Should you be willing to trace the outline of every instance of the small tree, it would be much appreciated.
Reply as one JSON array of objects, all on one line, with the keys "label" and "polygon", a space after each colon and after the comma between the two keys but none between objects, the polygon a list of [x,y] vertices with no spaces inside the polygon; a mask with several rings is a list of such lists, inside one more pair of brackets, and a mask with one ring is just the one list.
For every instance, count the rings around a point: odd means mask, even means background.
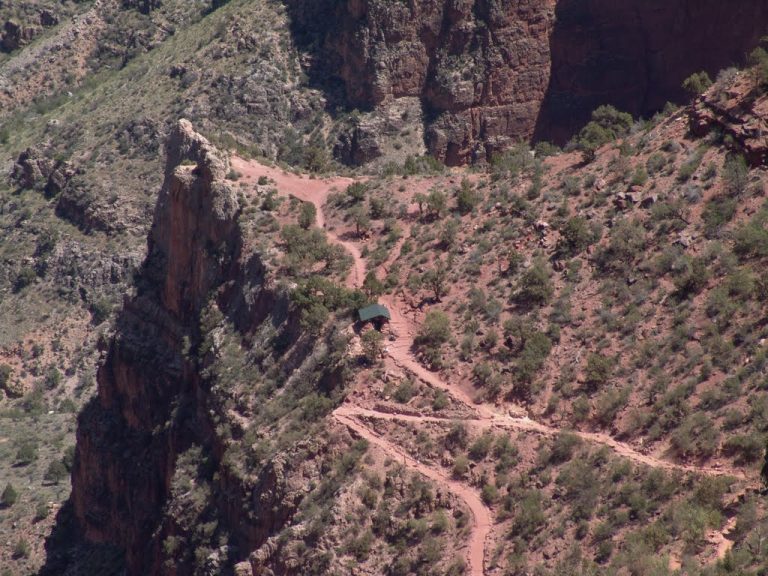
[{"label": "small tree", "polygon": [[713,83],[709,75],[706,71],[702,71],[693,74],[684,80],[681,87],[688,92],[692,97],[696,97],[702,94],[711,87]]},{"label": "small tree", "polygon": [[413,200],[418,206],[419,212],[419,216],[423,218],[424,212],[424,206],[427,202],[427,196],[420,192],[419,192],[414,195]]},{"label": "small tree", "polygon": [[433,189],[427,197],[427,207],[430,215],[436,218],[440,218],[445,212],[447,205],[447,197],[441,190]]},{"label": "small tree", "polygon": [[307,230],[316,223],[316,217],[317,213],[316,208],[312,202],[303,202],[299,210],[298,222],[301,228]]},{"label": "small tree", "polygon": [[462,181],[456,197],[457,209],[462,215],[472,212],[479,202],[479,196],[473,188],[471,182],[465,177]]},{"label": "small tree", "polygon": [[561,231],[561,233],[569,254],[578,254],[592,244],[595,240],[594,235],[586,219],[580,216],[576,216],[567,220]]},{"label": "small tree", "polygon": [[542,305],[547,303],[552,297],[554,290],[550,277],[550,272],[543,261],[538,260],[523,274],[518,287],[518,294],[520,299],[525,303]]},{"label": "small tree", "polygon": [[597,150],[606,144],[628,134],[633,124],[633,120],[630,114],[619,111],[611,105],[599,106],[593,113],[591,121],[580,132],[577,139],[577,146],[582,152],[586,161],[590,162],[594,160]]},{"label": "small tree", "polygon": [[375,297],[381,294],[384,290],[384,286],[382,282],[378,279],[374,271],[369,271],[366,275],[363,284],[363,289],[368,297],[371,298]]},{"label": "small tree", "polygon": [[5,488],[0,499],[0,501],[4,507],[9,507],[14,505],[18,500],[18,493],[12,484],[8,483]]},{"label": "small tree", "polygon": [[586,387],[591,391],[595,391],[607,383],[612,374],[614,361],[610,358],[597,353],[593,353],[589,355],[584,375],[584,382]]},{"label": "small tree", "polygon": [[384,337],[382,333],[377,330],[373,329],[363,334],[361,341],[364,357],[369,364],[375,364],[378,360],[382,352]]},{"label": "small tree", "polygon": [[350,213],[351,217],[356,229],[356,235],[361,238],[370,226],[370,218],[366,210],[361,206],[355,206]]},{"label": "small tree", "polygon": [[434,268],[424,274],[424,282],[429,285],[435,296],[435,301],[440,302],[443,295],[447,293],[446,285],[448,277],[446,265],[442,261],[438,260]]},{"label": "small tree", "polygon": [[443,312],[435,310],[430,310],[427,314],[414,342],[416,346],[423,351],[429,363],[434,366],[440,366],[442,362],[441,351],[441,346],[450,340],[451,334],[450,320]]},{"label": "small tree", "polygon": [[59,482],[67,476],[67,468],[61,460],[54,460],[49,465],[44,476],[44,481],[59,485]]},{"label": "small tree", "polygon": [[347,187],[346,192],[348,196],[353,203],[358,203],[362,202],[365,198],[367,190],[367,186],[361,182],[354,182]]}]

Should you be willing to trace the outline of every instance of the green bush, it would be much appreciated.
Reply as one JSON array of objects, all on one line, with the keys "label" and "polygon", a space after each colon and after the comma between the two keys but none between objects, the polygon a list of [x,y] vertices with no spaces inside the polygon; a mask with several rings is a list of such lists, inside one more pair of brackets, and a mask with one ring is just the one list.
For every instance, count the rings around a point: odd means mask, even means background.
[{"label": "green bush", "polygon": [[592,114],[592,120],[582,129],[577,138],[577,147],[583,154],[587,161],[593,160],[598,149],[603,146],[615,140],[628,134],[633,124],[633,120],[630,114],[624,113],[609,105],[598,107]]},{"label": "green bush", "polygon": [[543,305],[549,302],[554,292],[554,288],[551,281],[551,272],[543,259],[536,259],[533,264],[522,276],[518,285],[518,299],[525,304]]},{"label": "green bush", "polygon": [[9,507],[14,505],[18,500],[18,493],[12,484],[8,483],[5,488],[0,498],[0,503],[5,507]]},{"label": "green bush", "polygon": [[734,233],[734,252],[743,260],[756,257],[761,258],[768,256],[768,211],[763,208],[752,220],[736,229]]},{"label": "green bush", "polygon": [[671,445],[676,455],[683,458],[692,457],[711,457],[718,449],[720,433],[705,414],[698,412],[686,418],[678,429],[671,436]]},{"label": "green bush", "polygon": [[22,537],[16,543],[13,549],[12,558],[15,559],[28,558],[30,554],[30,546],[27,540]]},{"label": "green bush", "polygon": [[468,214],[473,211],[480,201],[480,196],[474,189],[470,181],[466,178],[464,178],[456,195],[457,209],[462,215]]},{"label": "green bush", "polygon": [[693,74],[684,80],[681,87],[694,97],[702,94],[712,86],[713,82],[709,75],[706,71],[702,71]]},{"label": "green bush", "polygon": [[37,459],[37,444],[33,441],[25,441],[19,444],[16,454],[15,461],[16,465],[25,466],[30,464]]},{"label": "green bush", "polygon": [[66,466],[59,460],[52,460],[50,463],[44,475],[44,480],[49,483],[58,484],[67,476],[68,472]]},{"label": "green bush", "polygon": [[299,225],[302,229],[307,230],[315,225],[317,212],[313,203],[309,202],[302,202],[299,212],[298,221]]},{"label": "green bush", "polygon": [[478,462],[484,460],[488,455],[493,444],[494,439],[492,434],[486,432],[479,436],[469,448],[469,457],[473,460]]},{"label": "green bush", "polygon": [[550,464],[562,464],[571,460],[576,448],[581,445],[581,439],[574,434],[567,432],[560,432],[555,438],[553,442],[549,458]]},{"label": "green bush", "polygon": [[578,216],[568,219],[562,228],[561,232],[568,254],[573,255],[580,253],[596,241],[595,235],[588,222],[585,218]]},{"label": "green bush", "polygon": [[748,184],[749,170],[745,157],[739,154],[731,154],[726,158],[723,171],[723,182],[726,193],[733,197],[742,194]]},{"label": "green bush", "polygon": [[613,371],[615,360],[598,353],[591,353],[588,358],[586,367],[584,373],[584,384],[587,389],[594,392],[604,386],[609,380]]},{"label": "green bush", "polygon": [[423,351],[430,362],[435,365],[440,365],[441,361],[441,355],[440,350],[441,346],[449,341],[451,337],[451,331],[450,320],[443,312],[436,310],[430,310],[427,314],[423,323],[414,341],[415,346]]},{"label": "green bush", "polygon": [[705,206],[702,216],[705,227],[705,234],[708,238],[712,238],[718,235],[722,228],[732,220],[736,212],[737,206],[737,199],[725,196],[719,196],[710,200]]}]

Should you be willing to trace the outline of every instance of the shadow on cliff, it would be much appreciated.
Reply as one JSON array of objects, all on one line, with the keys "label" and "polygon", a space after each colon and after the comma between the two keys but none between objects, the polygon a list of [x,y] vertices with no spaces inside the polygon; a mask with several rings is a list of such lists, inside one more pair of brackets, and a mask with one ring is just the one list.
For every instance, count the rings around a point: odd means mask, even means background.
[{"label": "shadow on cliff", "polygon": [[[45,542],[46,561],[37,576],[119,576],[124,574],[125,565],[123,552],[115,546],[86,542],[77,521],[71,496],[57,512],[52,529]],[[83,411],[91,410],[97,401],[95,397],[87,403]]]},{"label": "shadow on cliff", "polygon": [[720,70],[743,62],[745,57],[759,42],[768,21],[768,4],[762,0],[745,0],[737,5],[719,0],[624,0],[560,0],[557,5],[554,28],[550,36],[551,70],[549,86],[539,113],[534,133],[534,141],[546,140],[563,144],[588,121],[593,110],[602,104],[610,104],[637,117],[649,117],[664,108],[667,102],[683,103],[687,96],[681,85],[685,78],[696,72],[705,70],[714,78]]},{"label": "shadow on cliff", "polygon": [[323,92],[326,98],[326,111],[333,116],[351,110],[345,84],[340,74],[343,64],[342,59],[338,53],[329,47],[329,40],[341,31],[341,14],[338,0],[284,0],[289,19],[289,29],[296,47],[303,55],[303,71],[307,74],[309,86]]}]

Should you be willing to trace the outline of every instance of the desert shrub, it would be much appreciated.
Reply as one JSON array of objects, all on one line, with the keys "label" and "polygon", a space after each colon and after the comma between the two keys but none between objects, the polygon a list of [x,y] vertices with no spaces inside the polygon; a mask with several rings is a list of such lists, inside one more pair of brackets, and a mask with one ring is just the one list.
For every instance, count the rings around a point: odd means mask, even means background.
[{"label": "desert shrub", "polygon": [[492,505],[498,500],[499,496],[499,491],[494,485],[490,484],[485,484],[482,489],[481,493],[481,497],[484,503],[488,505]]},{"label": "desert shrub", "polygon": [[581,252],[597,240],[593,231],[590,227],[588,222],[584,217],[577,216],[568,219],[562,228],[561,232],[568,254],[573,255],[577,254]]},{"label": "desert shrub", "polygon": [[655,152],[650,156],[646,162],[646,168],[649,175],[653,176],[662,171],[666,164],[667,160],[664,154],[660,152]]},{"label": "desert shrub", "polygon": [[578,196],[581,191],[581,182],[578,177],[571,175],[566,175],[563,179],[562,186],[565,193],[569,196]]},{"label": "desert shrub", "polygon": [[354,557],[359,561],[364,561],[368,556],[374,541],[374,535],[370,530],[366,530],[363,534],[356,538],[352,538],[345,547],[346,552]]},{"label": "desert shrub", "polygon": [[14,486],[10,483],[7,483],[0,497],[0,503],[5,507],[9,507],[14,505],[18,500],[18,493]]},{"label": "desert shrub", "polygon": [[682,458],[695,457],[707,458],[713,455],[717,449],[720,435],[717,429],[705,414],[698,412],[685,419],[681,425],[671,436],[671,444],[675,454]]},{"label": "desert shrub", "polygon": [[718,196],[709,201],[705,206],[702,216],[705,227],[705,235],[709,238],[715,237],[722,229],[727,224],[732,220],[736,212],[737,204],[737,199],[725,196]]},{"label": "desert shrub", "polygon": [[682,88],[688,92],[692,96],[697,96],[702,94],[712,86],[713,82],[709,75],[705,70],[700,72],[694,73],[683,81]]},{"label": "desert shrub", "polygon": [[752,72],[756,83],[760,88],[765,88],[766,84],[768,84],[768,52],[762,47],[756,47],[750,54],[749,59],[749,63],[753,68]]},{"label": "desert shrub", "polygon": [[365,199],[368,190],[368,186],[364,182],[356,181],[349,185],[346,190],[346,194],[350,201],[355,204],[360,203]]},{"label": "desert shrub", "polygon": [[543,305],[549,302],[554,292],[554,288],[551,281],[551,272],[545,262],[541,259],[536,259],[533,264],[522,276],[518,285],[518,298],[522,303],[530,305]]},{"label": "desert shrub", "polygon": [[739,464],[751,464],[757,462],[764,453],[765,445],[762,439],[755,435],[737,435],[728,438],[723,445],[723,451],[726,455],[734,457]]},{"label": "desert shrub", "polygon": [[455,478],[462,478],[468,473],[469,469],[469,460],[465,455],[461,454],[454,459],[452,473]]},{"label": "desert shrub", "polygon": [[43,520],[49,516],[50,510],[48,504],[44,501],[38,501],[35,508],[35,513],[33,519],[34,522],[39,522]]},{"label": "desert shrub", "polygon": [[742,260],[758,257],[762,258],[768,256],[768,210],[763,209],[747,223],[736,229],[734,233],[734,251]]},{"label": "desert shrub", "polygon": [[25,466],[30,464],[37,459],[38,454],[38,450],[36,442],[29,440],[25,440],[20,442],[17,449],[15,460],[16,465]]},{"label": "desert shrub", "polygon": [[555,438],[552,445],[548,461],[552,464],[562,464],[571,460],[577,447],[581,445],[581,439],[574,434],[567,432],[560,432]]},{"label": "desert shrub", "polygon": [[645,231],[641,223],[633,220],[621,220],[612,228],[608,245],[604,248],[596,250],[596,260],[599,267],[607,271],[622,271],[628,269],[641,254],[645,247],[646,243]]},{"label": "desert shrub", "polygon": [[480,201],[481,197],[473,187],[470,181],[466,178],[464,178],[456,195],[457,210],[463,215],[468,214],[473,211]]},{"label": "desert shrub", "polygon": [[62,461],[58,460],[52,460],[50,463],[45,473],[44,478],[45,481],[50,483],[57,484],[67,476],[68,472],[66,467]]},{"label": "desert shrub", "polygon": [[591,353],[588,357],[587,364],[584,371],[584,384],[587,389],[594,392],[604,386],[609,380],[613,371],[615,360],[598,353]]},{"label": "desert shrub", "polygon": [[13,370],[11,366],[7,364],[0,364],[0,390],[3,390],[8,384],[10,380]]},{"label": "desert shrub", "polygon": [[493,176],[497,179],[503,177],[516,177],[523,171],[531,167],[534,163],[534,159],[527,144],[522,142],[506,151],[494,154],[491,161]]},{"label": "desert shrub", "polygon": [[298,221],[299,225],[302,229],[307,230],[315,225],[317,212],[313,203],[309,202],[303,202],[299,210]]},{"label": "desert shrub", "polygon": [[413,382],[409,379],[404,379],[400,384],[393,395],[394,400],[399,403],[404,404],[410,401],[416,393]]},{"label": "desert shrub", "polygon": [[591,121],[582,129],[577,138],[577,146],[589,162],[594,158],[597,150],[604,145],[628,134],[633,124],[633,120],[630,114],[621,112],[612,106],[607,105],[598,107],[593,113]]},{"label": "desert shrub", "polygon": [[27,540],[23,537],[18,540],[14,546],[12,554],[12,558],[17,559],[28,558],[30,554],[30,546]]},{"label": "desert shrub", "polygon": [[493,369],[491,365],[487,362],[482,362],[475,364],[472,371],[473,377],[477,380],[480,385],[486,385],[493,375]]},{"label": "desert shrub", "polygon": [[689,156],[681,166],[678,173],[677,180],[680,182],[686,182],[693,176],[698,169],[702,161],[705,150],[703,147],[699,147],[692,153]]},{"label": "desert shrub", "polygon": [[14,292],[19,292],[34,282],[37,277],[37,273],[33,267],[29,266],[24,266],[19,272],[14,282],[13,288]]},{"label": "desert shrub", "polygon": [[486,458],[490,451],[494,439],[492,434],[488,433],[484,433],[475,440],[469,449],[469,457],[475,461],[481,461]]},{"label": "desert shrub", "polygon": [[745,189],[748,181],[749,171],[746,160],[742,155],[732,154],[726,158],[723,170],[723,181],[725,192],[731,196],[739,196]]},{"label": "desert shrub", "polygon": [[460,422],[456,422],[451,425],[450,431],[446,435],[444,443],[449,450],[453,451],[466,448],[468,442],[469,436],[466,426]]},{"label": "desert shrub", "polygon": [[370,364],[374,364],[379,360],[383,347],[384,335],[377,330],[368,330],[361,338],[361,342],[365,359]]},{"label": "desert shrub", "polygon": [[422,351],[430,362],[435,365],[439,365],[441,361],[441,355],[440,350],[441,346],[449,341],[451,337],[450,319],[442,312],[437,310],[430,310],[427,314],[423,323],[414,341],[415,346]]},{"label": "desert shrub", "polygon": [[546,517],[543,505],[543,499],[541,493],[536,490],[528,490],[518,499],[511,531],[512,536],[528,539],[539,531],[546,524]]},{"label": "desert shrub", "polygon": [[642,165],[637,167],[632,176],[630,183],[633,186],[643,186],[647,183],[648,179],[648,173]]},{"label": "desert shrub", "polygon": [[699,293],[706,285],[709,278],[709,274],[707,262],[702,258],[692,258],[685,256],[679,260],[677,266],[678,270],[674,278],[674,283],[677,296],[683,298],[687,298]]},{"label": "desert shrub", "polygon": [[427,210],[429,215],[434,218],[441,218],[445,213],[447,206],[447,197],[445,193],[437,189],[432,189],[426,199]]}]

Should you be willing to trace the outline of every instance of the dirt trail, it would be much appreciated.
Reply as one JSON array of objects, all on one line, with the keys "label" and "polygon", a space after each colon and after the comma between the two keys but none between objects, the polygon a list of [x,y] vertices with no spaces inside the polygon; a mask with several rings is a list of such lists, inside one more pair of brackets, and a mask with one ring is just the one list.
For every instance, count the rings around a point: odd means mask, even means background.
[{"label": "dirt trail", "polygon": [[[241,174],[241,179],[250,184],[255,183],[260,176],[265,176],[273,180],[279,193],[285,195],[292,195],[304,202],[310,202],[316,206],[316,225],[320,228],[326,229],[325,217],[322,208],[326,203],[329,195],[335,190],[342,191],[356,180],[351,178],[341,177],[318,179],[308,177],[287,172],[280,168],[263,165],[253,161],[248,161],[236,156],[232,156],[231,165],[233,169]],[[331,241],[343,247],[353,257],[353,267],[347,280],[347,284],[351,287],[361,287],[366,273],[366,266],[359,249],[355,244],[344,240],[329,231],[328,236]]]},{"label": "dirt trail", "polygon": [[[426,476],[464,501],[472,512],[473,524],[469,539],[468,559],[472,576],[484,576],[484,558],[492,526],[490,509],[483,504],[475,490],[448,477],[440,468],[422,463],[409,456],[404,449],[378,435],[364,424],[362,418],[415,423],[441,423],[449,420],[435,417],[386,413],[345,403],[334,411],[333,416],[348,428],[413,469]],[[416,320],[407,318],[406,307],[393,296],[385,296],[380,299],[389,309],[392,316],[391,326],[396,336],[394,341],[388,343],[387,352],[395,363],[433,387],[446,391],[458,402],[468,407],[476,414],[476,418],[462,419],[466,424],[488,429],[492,427],[536,433],[550,437],[561,433],[563,429],[546,425],[531,419],[523,413],[505,414],[493,406],[475,402],[464,390],[446,381],[420,364],[413,354],[412,345],[416,332]],[[233,157],[232,166],[249,182],[265,175],[274,180],[279,193],[293,195],[303,201],[312,202],[317,210],[317,225],[326,229],[330,240],[345,248],[353,256],[354,266],[346,282],[349,286],[360,287],[365,276],[366,265],[359,249],[355,244],[341,238],[327,228],[322,208],[333,188],[341,190],[355,180],[348,178],[312,179],[286,172],[282,170]],[[605,433],[569,431],[584,441],[608,447],[618,455],[638,464],[666,470],[713,476],[731,476],[744,480],[749,480],[743,470],[727,467],[700,467],[676,463],[643,453]],[[727,550],[727,539],[721,534],[723,542],[718,540],[718,554]]]},{"label": "dirt trail", "polygon": [[485,575],[484,566],[484,560],[486,541],[491,530],[492,524],[490,510],[485,506],[476,492],[471,488],[448,477],[441,469],[424,464],[410,456],[406,451],[377,434],[355,418],[358,410],[349,406],[341,406],[333,413],[336,419],[364,439],[377,446],[396,460],[413,469],[432,480],[439,486],[455,495],[469,507],[473,518],[473,526],[469,536],[468,549],[468,557],[471,576],[481,576]]}]

